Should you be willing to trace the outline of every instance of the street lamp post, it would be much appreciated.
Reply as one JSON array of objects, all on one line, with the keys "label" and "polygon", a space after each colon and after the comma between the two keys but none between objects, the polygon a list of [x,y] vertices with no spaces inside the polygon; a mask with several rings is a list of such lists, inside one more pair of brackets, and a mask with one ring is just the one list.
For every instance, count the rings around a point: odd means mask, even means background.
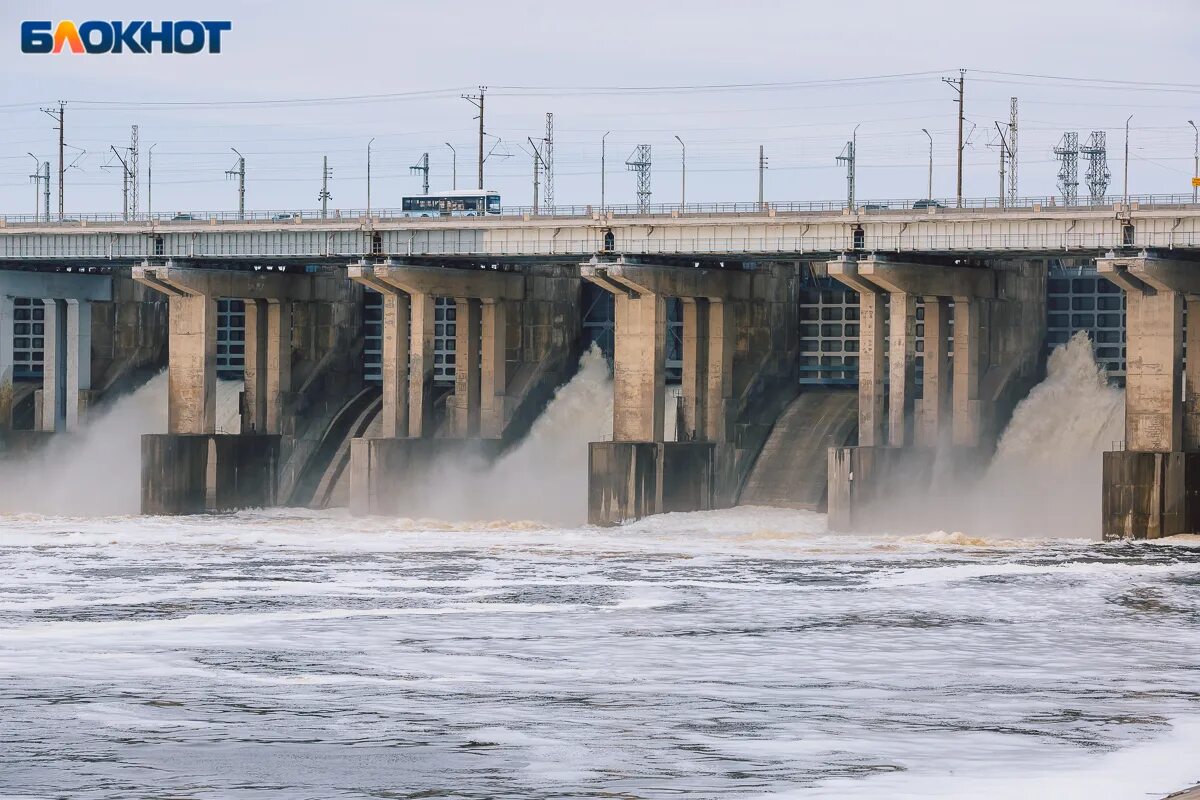
[{"label": "street lamp post", "polygon": [[372,137],[369,141],[367,147],[366,191],[366,207],[368,221],[371,217],[371,210],[372,206],[371,199],[371,157],[372,147],[375,137]]},{"label": "street lamp post", "polygon": [[605,208],[605,194],[606,172],[606,138],[612,131],[607,131],[602,137],[601,170],[601,183],[600,206],[602,212]]},{"label": "street lamp post", "polygon": [[680,209],[681,213],[684,211],[686,203],[686,146],[681,138],[677,135],[675,135],[676,140],[681,144],[681,196]]},{"label": "street lamp post", "polygon": [[1193,204],[1197,203],[1197,194],[1198,188],[1195,184],[1195,179],[1200,176],[1200,132],[1193,120],[1188,120],[1189,125],[1193,128],[1195,136],[1194,149],[1193,191]]},{"label": "street lamp post", "polygon": [[924,128],[921,129],[929,139],[928,177],[927,199],[932,199],[933,156],[933,141],[932,136],[928,130]]},{"label": "street lamp post", "polygon": [[457,168],[456,149],[448,142],[443,143],[452,151],[452,189],[457,189]]}]

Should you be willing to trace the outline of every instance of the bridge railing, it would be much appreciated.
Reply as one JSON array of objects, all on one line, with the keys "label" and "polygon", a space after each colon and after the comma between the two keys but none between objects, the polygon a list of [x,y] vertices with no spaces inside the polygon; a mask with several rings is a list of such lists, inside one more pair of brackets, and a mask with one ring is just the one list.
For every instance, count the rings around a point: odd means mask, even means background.
[{"label": "bridge railing", "polygon": [[[128,216],[113,212],[66,214],[61,221],[54,214],[49,221],[43,215],[23,214],[0,214],[0,221],[5,225],[67,226],[88,224],[131,225],[186,223],[257,224],[268,223],[291,224],[343,222],[357,224],[368,219],[367,209],[333,209],[325,214],[315,209],[272,209],[248,211],[243,214],[233,211],[186,211],[143,213]],[[709,203],[659,203],[643,207],[636,204],[570,205],[536,208],[525,206],[504,206],[499,216],[506,218],[547,217],[563,218],[622,217],[672,217],[686,215],[746,215],[804,213],[844,214],[848,204],[843,201],[789,201]],[[1031,196],[1009,203],[995,197],[965,198],[959,208],[954,198],[866,200],[855,204],[856,211],[865,214],[935,209],[993,211],[1004,208],[1076,209],[1109,208],[1123,203],[1124,197],[1080,198],[1069,205],[1056,196]],[[1191,194],[1144,194],[1128,196],[1129,203],[1152,207],[1193,206]],[[415,214],[394,208],[372,208],[369,215],[371,219],[388,220],[415,218]]]}]

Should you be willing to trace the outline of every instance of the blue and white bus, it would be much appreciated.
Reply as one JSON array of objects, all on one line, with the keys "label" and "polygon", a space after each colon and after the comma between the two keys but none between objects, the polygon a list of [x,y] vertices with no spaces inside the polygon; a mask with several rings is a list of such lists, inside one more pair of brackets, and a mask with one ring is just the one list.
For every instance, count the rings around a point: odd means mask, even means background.
[{"label": "blue and white bus", "polygon": [[405,216],[416,217],[467,216],[498,215],[501,211],[500,198],[498,192],[473,190],[456,190],[435,194],[402,197],[402,211]]}]

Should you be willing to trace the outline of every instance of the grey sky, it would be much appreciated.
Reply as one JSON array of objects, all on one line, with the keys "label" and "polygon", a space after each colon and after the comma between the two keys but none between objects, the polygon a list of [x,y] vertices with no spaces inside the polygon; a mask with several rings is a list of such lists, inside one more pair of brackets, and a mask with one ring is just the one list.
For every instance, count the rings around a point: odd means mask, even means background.
[{"label": "grey sky", "polygon": [[[459,187],[474,186],[475,112],[458,94],[488,84],[488,130],[504,140],[487,166],[487,183],[513,205],[530,203],[530,158],[520,146],[543,133],[545,111],[555,112],[558,204],[598,202],[601,134],[612,129],[608,142],[608,201],[634,202],[634,181],[622,163],[638,142],[653,145],[653,201],[679,201],[679,134],[688,144],[688,198],[691,202],[754,199],[758,144],[766,146],[768,200],[836,199],[845,196],[844,171],[833,160],[859,122],[859,199],[924,196],[928,145],[922,126],[935,136],[935,196],[953,195],[955,95],[938,78],[967,68],[967,117],[976,126],[966,158],[966,195],[996,195],[995,120],[1007,121],[1010,94],[1021,101],[1020,175],[1022,195],[1054,194],[1056,165],[1050,151],[1064,130],[1108,130],[1112,194],[1121,192],[1123,120],[1133,112],[1131,193],[1189,193],[1193,134],[1186,120],[1200,117],[1200,84],[1153,91],[1083,86],[1039,79],[973,74],[972,70],[1186,84],[1198,73],[1195,40],[1200,6],[1186,0],[1159,0],[1135,9],[1126,2],[895,2],[822,3],[730,1],[559,3],[241,2],[8,2],[0,12],[0,67],[5,89],[0,111],[0,212],[31,212],[34,200],[29,152],[54,160],[52,122],[36,108],[58,100],[119,102],[118,106],[68,104],[68,141],[89,151],[68,180],[67,211],[120,210],[120,173],[101,166],[112,161],[107,146],[127,144],[130,123],[140,125],[143,156],[154,142],[155,210],[235,208],[237,187],[224,179],[237,146],[247,157],[249,207],[315,208],[323,153],[334,169],[333,208],[365,205],[365,143],[374,135],[374,205],[396,207],[402,194],[419,192],[420,178],[406,169],[428,150],[434,189],[450,187],[450,141],[458,150]],[[22,55],[18,46],[22,19],[92,19],[231,19],[220,56]],[[578,87],[633,87],[804,81],[927,72],[938,73],[855,85],[687,92],[579,92]],[[375,102],[229,107],[138,108],[142,101],[226,101],[332,97],[445,89],[440,95]],[[500,87],[564,87],[542,93]]]}]

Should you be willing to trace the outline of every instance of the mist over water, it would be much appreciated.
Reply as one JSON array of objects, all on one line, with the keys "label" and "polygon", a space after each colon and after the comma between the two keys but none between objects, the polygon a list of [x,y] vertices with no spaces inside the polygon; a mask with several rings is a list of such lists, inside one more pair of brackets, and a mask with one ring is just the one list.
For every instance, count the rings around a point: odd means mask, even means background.
[{"label": "mist over water", "polygon": [[934,459],[932,487],[915,454],[912,470],[900,470],[890,481],[882,501],[872,508],[878,520],[872,527],[895,532],[926,532],[934,530],[986,537],[1039,537],[1100,538],[1102,515],[1102,454],[1123,438],[1124,391],[1109,385],[1086,333],[1081,331],[1049,355],[1046,377],[1017,406],[992,455],[982,464],[951,448],[940,449]]},{"label": "mist over water", "polygon": [[[117,399],[110,407],[94,411],[78,433],[54,435],[42,448],[27,456],[16,456],[0,461],[0,513],[27,512],[64,515],[108,515],[137,514],[140,508],[141,434],[162,433],[167,430],[167,374],[162,372],[129,394]],[[236,433],[241,429],[238,405],[242,381],[217,381],[217,432]]]},{"label": "mist over water", "polygon": [[452,521],[485,520],[533,521],[551,524],[583,524],[587,516],[588,443],[612,437],[613,393],[609,364],[595,344],[582,356],[577,374],[559,390],[523,440],[494,463],[486,466],[461,459],[439,463],[419,486],[404,487],[409,516],[423,516]]}]

